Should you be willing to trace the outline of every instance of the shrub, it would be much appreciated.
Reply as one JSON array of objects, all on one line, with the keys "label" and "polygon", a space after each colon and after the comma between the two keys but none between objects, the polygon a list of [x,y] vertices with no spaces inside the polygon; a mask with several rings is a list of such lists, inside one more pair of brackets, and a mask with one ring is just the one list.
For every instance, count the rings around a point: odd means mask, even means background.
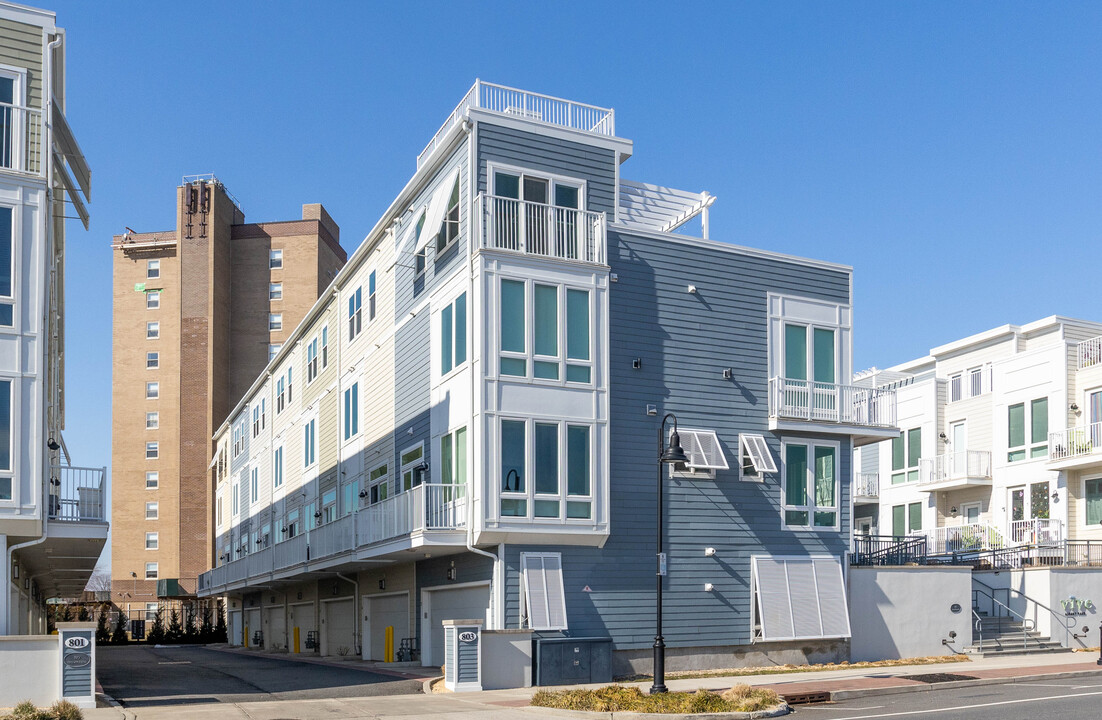
[{"label": "shrub", "polygon": [[170,613],[170,618],[168,628],[165,637],[166,643],[178,643],[182,640],[183,634],[183,628],[181,624],[180,615],[177,609],[173,608]]},{"label": "shrub", "polygon": [[613,685],[591,690],[538,691],[533,697],[531,705],[553,708],[602,712],[683,713],[751,712],[775,706],[782,701],[775,692],[743,685],[737,685],[721,695],[704,690],[692,692],[672,692],[654,695],[645,694],[636,687]]},{"label": "shrub", "polygon": [[98,614],[95,638],[97,644],[106,644],[111,641],[111,633],[108,621],[107,605],[102,605]]},{"label": "shrub", "polygon": [[111,637],[111,644],[125,644],[128,642],[127,629],[127,615],[120,609],[118,612],[117,619]]},{"label": "shrub", "polygon": [[212,622],[211,608],[209,604],[205,604],[202,611],[202,618],[199,630],[199,641],[203,643],[209,643],[214,641],[214,628]]},{"label": "shrub", "polygon": [[68,701],[62,700],[54,703],[50,708],[48,718],[59,720],[83,720],[83,714],[80,708]]},{"label": "shrub", "polygon": [[216,609],[217,619],[215,629],[212,638],[212,642],[221,643],[226,643],[228,640],[228,635],[225,616],[225,610],[223,600],[218,600]]},{"label": "shrub", "polygon": [[150,644],[164,644],[166,636],[162,610],[159,608],[155,611],[153,623],[146,633],[146,641]]}]

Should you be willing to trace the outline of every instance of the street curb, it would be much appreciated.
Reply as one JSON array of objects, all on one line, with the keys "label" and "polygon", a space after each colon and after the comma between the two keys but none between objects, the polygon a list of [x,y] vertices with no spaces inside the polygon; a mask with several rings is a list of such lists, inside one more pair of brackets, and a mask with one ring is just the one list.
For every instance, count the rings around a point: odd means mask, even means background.
[{"label": "street curb", "polygon": [[126,720],[132,720],[136,718],[135,714],[127,710],[114,698],[106,693],[101,691],[96,694],[97,699],[102,698],[112,708],[118,710],[121,716]]},{"label": "street curb", "polygon": [[784,716],[791,712],[790,706],[784,702],[769,710],[745,712],[695,713],[644,713],[627,711],[605,712],[557,709],[537,706],[528,706],[523,710],[536,711],[555,717],[560,717],[617,720],[757,720]]},{"label": "street curb", "polygon": [[422,693],[426,695],[433,695],[432,685],[436,682],[443,679],[443,674],[441,676],[430,678],[425,679],[422,684]]},{"label": "street curb", "polygon": [[1088,677],[1095,677],[1102,673],[1102,667],[1098,670],[1073,671],[995,678],[981,678],[974,680],[968,680],[905,686],[829,691],[832,701],[864,698],[868,697],[933,691],[941,689],[949,689],[1030,682],[1041,680],[1052,680]]}]

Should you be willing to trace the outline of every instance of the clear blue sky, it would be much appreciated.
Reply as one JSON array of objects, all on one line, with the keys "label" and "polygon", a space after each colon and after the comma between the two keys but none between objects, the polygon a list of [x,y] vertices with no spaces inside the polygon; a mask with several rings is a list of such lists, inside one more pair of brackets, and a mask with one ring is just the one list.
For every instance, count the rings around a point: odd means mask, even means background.
[{"label": "clear blue sky", "polygon": [[508,3],[229,2],[212,4],[59,0],[49,5],[68,32],[69,119],[93,167],[92,232],[70,230],[68,254],[68,444],[78,465],[108,464],[110,458],[111,236],[129,226],[141,232],[173,228],[174,188],[184,174],[214,172],[228,185],[252,221],[294,219],[305,202],[322,202],[341,226],[343,245],[351,252],[414,171],[415,157],[476,77],[617,109],[617,133],[636,142],[623,177],[715,194],[711,237],[735,243],[851,264],[855,269],[855,367],[885,366],[919,356],[935,345],[1008,322],[1023,323],[1054,313],[1102,320],[1097,287],[1088,268],[1102,266],[1102,3],[912,2],[822,3]]}]

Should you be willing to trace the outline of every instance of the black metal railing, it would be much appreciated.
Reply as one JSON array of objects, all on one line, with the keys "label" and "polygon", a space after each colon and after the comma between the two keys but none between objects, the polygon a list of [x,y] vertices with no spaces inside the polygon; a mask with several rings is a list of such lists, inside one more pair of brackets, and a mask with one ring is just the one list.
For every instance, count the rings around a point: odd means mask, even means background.
[{"label": "black metal railing", "polygon": [[926,536],[902,537],[875,535],[861,535],[854,538],[853,549],[850,560],[851,565],[866,566],[919,564],[927,564],[927,540]]},{"label": "black metal railing", "polygon": [[1061,541],[1055,542],[985,550],[962,550],[928,556],[928,564],[969,566],[977,570],[1000,570],[1030,567],[1089,566],[1102,566],[1102,541]]}]

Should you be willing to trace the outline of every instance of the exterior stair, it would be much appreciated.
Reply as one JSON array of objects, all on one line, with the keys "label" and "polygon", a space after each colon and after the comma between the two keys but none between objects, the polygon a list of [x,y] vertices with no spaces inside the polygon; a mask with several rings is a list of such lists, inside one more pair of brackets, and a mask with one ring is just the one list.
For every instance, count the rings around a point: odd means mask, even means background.
[{"label": "exterior stair", "polygon": [[977,611],[982,625],[982,633],[973,628],[973,643],[964,649],[964,653],[981,657],[1009,656],[1030,654],[1071,652],[1070,648],[1065,647],[1047,637],[1041,637],[1036,631],[1028,630],[1023,633],[1023,623],[1016,618],[1002,617],[992,617],[985,613]]}]

